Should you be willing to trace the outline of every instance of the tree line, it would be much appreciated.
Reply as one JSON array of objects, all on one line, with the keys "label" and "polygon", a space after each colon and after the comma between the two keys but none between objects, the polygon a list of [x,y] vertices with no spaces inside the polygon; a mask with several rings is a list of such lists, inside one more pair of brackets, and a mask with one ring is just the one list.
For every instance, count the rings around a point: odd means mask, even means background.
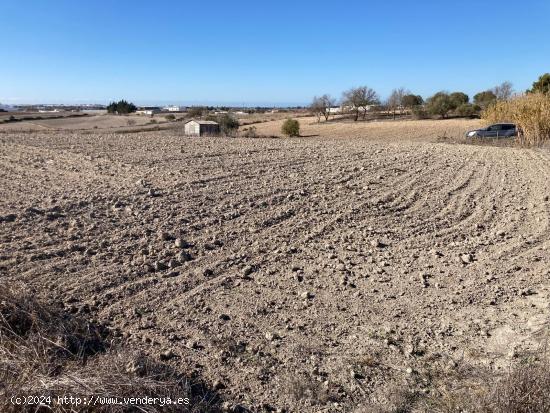
[{"label": "tree line", "polygon": [[124,99],[117,102],[111,102],[107,107],[107,109],[108,113],[125,114],[136,112],[137,108],[133,103],[128,102]]},{"label": "tree line", "polygon": [[[411,113],[418,118],[423,118],[431,116],[438,116],[445,119],[450,113],[464,117],[471,117],[476,116],[496,102],[510,100],[515,94],[512,83],[506,81],[501,84],[490,89],[475,94],[472,99],[465,93],[459,91],[450,93],[446,91],[437,92],[424,101],[422,96],[414,94],[409,90],[403,87],[393,90],[385,102],[382,102],[377,92],[368,86],[355,87],[343,92],[339,101],[328,94],[314,97],[309,107],[310,111],[316,116],[319,123],[323,116],[326,122],[333,113],[332,109],[338,104],[353,116],[354,121],[358,120],[361,115],[364,120],[368,111],[387,111],[395,118],[397,113],[404,111]],[[540,77],[526,93],[539,93],[550,94],[550,73],[546,73]]]}]

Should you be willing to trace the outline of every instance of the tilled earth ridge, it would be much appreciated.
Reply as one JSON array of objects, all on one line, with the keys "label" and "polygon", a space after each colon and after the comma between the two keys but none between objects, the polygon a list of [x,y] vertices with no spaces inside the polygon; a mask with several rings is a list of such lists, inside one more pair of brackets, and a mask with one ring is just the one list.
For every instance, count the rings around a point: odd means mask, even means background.
[{"label": "tilled earth ridge", "polygon": [[171,351],[170,364],[185,373],[196,371],[228,400],[256,411],[283,409],[290,412],[347,411],[383,397],[391,386],[422,385],[415,379],[431,369],[451,369],[459,361],[503,369],[515,355],[538,347],[537,333],[548,319],[550,154],[546,151],[437,143],[429,140],[344,138],[262,139],[187,139],[161,132],[125,135],[27,134],[0,134],[0,218],[2,282],[23,281],[45,298],[61,301],[71,312],[89,313],[120,333],[129,347],[142,349],[155,357]]}]

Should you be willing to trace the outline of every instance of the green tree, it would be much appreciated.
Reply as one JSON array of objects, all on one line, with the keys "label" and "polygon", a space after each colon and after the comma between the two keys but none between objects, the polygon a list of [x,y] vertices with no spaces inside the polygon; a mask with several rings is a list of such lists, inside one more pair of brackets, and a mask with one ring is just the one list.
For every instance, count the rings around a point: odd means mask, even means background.
[{"label": "green tree", "polygon": [[402,104],[405,108],[410,109],[414,108],[412,107],[423,105],[424,101],[422,97],[419,95],[408,94],[402,97]]},{"label": "green tree", "polygon": [[546,74],[540,76],[538,80],[534,82],[531,89],[526,92],[530,93],[534,93],[541,92],[539,93],[549,94],[550,92],[550,73],[544,73]]},{"label": "green tree", "polygon": [[474,105],[469,103],[463,103],[463,104],[459,106],[456,110],[456,111],[459,116],[466,117],[472,117],[478,114],[481,110],[481,109],[478,105]]},{"label": "green tree", "polygon": [[481,92],[475,95],[474,98],[474,103],[484,109],[486,108],[497,100],[497,97],[493,91],[487,90],[488,91]]},{"label": "green tree", "polygon": [[455,92],[450,94],[450,96],[449,96],[453,106],[454,106],[452,110],[456,109],[462,105],[469,103],[469,96],[466,94],[462,92]]},{"label": "green tree", "polygon": [[137,108],[133,103],[130,103],[125,100],[121,100],[117,102],[111,102],[107,107],[107,109],[108,113],[125,114],[136,112]]},{"label": "green tree", "polygon": [[427,100],[426,110],[432,115],[438,115],[445,118],[449,112],[455,108],[454,104],[451,99],[449,94],[445,92],[438,92]]},{"label": "green tree", "polygon": [[281,128],[281,132],[286,135],[290,137],[299,136],[300,132],[300,125],[298,121],[298,120],[293,119],[289,118],[290,119],[285,120]]}]

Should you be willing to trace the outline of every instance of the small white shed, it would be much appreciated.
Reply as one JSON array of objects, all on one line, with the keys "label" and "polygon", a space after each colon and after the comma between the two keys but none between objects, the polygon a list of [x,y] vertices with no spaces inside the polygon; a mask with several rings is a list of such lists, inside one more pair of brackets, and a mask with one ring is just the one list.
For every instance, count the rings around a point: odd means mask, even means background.
[{"label": "small white shed", "polygon": [[220,127],[218,123],[213,121],[191,120],[185,123],[185,135],[190,136],[218,136],[220,133]]}]

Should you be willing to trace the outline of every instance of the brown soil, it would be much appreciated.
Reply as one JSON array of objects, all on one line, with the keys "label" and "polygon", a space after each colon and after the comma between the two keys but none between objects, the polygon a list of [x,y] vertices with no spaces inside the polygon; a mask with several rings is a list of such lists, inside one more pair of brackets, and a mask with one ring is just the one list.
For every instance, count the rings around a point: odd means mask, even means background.
[{"label": "brown soil", "polygon": [[[460,360],[497,369],[508,365],[513,358],[539,347],[536,333],[548,319],[550,244],[550,154],[546,151],[439,143],[436,139],[454,127],[459,135],[476,123],[471,121],[415,122],[349,125],[347,136],[343,125],[303,125],[302,134],[320,135],[319,128],[340,128],[335,136],[291,139],[188,139],[166,132],[80,135],[73,133],[0,134],[0,234],[1,238],[0,283],[24,282],[43,297],[63,303],[70,312],[88,313],[121,334],[127,346],[157,358],[170,349],[175,356],[167,362],[187,375],[196,372],[232,405],[241,405],[253,411],[348,412],[371,403],[382,403],[394,386],[421,389],[427,384],[418,379],[434,369],[452,369]],[[279,122],[261,124],[261,133],[276,134]]]},{"label": "brown soil", "polygon": [[[5,133],[55,131],[91,131],[112,132],[121,130],[128,130],[158,127],[160,125],[172,124],[163,117],[167,114],[158,114],[152,117],[145,115],[138,115],[134,114],[126,115],[114,115],[110,114],[96,115],[74,115],[71,117],[62,117],[50,119],[42,113],[34,113],[30,114],[24,114],[20,117],[43,117],[43,119],[25,120],[16,122],[0,123],[0,132]],[[178,113],[178,117],[183,116]],[[152,120],[156,124],[151,124]]]}]

